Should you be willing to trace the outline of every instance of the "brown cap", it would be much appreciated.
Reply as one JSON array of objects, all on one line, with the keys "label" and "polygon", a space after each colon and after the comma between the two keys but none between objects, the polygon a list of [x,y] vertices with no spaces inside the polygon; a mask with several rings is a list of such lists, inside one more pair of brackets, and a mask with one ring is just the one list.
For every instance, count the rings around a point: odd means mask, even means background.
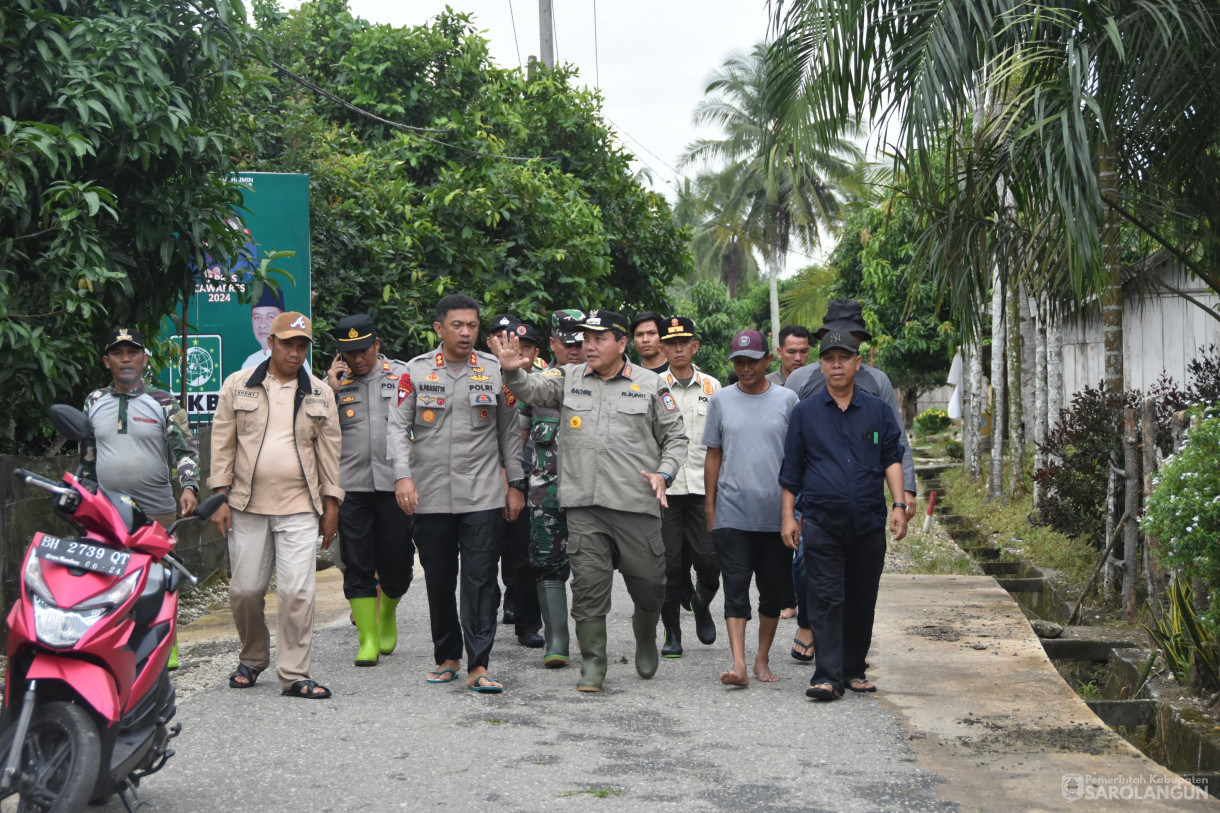
[{"label": "brown cap", "polygon": [[297,337],[304,337],[312,341],[312,331],[311,320],[300,312],[290,311],[276,316],[271,325],[270,334],[281,340],[285,340]]}]

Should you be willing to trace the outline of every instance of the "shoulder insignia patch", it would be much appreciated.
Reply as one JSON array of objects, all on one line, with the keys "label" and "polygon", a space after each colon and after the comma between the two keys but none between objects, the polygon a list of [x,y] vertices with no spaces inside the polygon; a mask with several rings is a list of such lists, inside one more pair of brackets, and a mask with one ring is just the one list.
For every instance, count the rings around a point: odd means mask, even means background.
[{"label": "shoulder insignia patch", "polygon": [[435,354],[433,361],[435,367],[440,368],[445,366],[445,358],[443,352],[439,352]]},{"label": "shoulder insignia patch", "polygon": [[387,360],[382,360],[382,372],[389,372],[391,369],[391,363]]},{"label": "shoulder insignia patch", "polygon": [[413,384],[409,373],[403,373],[399,380],[397,396],[398,404],[400,406],[413,391]]},{"label": "shoulder insignia patch", "polygon": [[506,402],[507,406],[512,407],[516,406],[517,401],[516,397],[508,390],[507,386],[502,385],[502,389],[506,397]]},{"label": "shoulder insignia patch", "polygon": [[668,412],[674,412],[677,408],[676,402],[672,395],[668,392],[666,392],[661,396],[661,400],[664,407]]},{"label": "shoulder insignia patch", "polygon": [[469,358],[468,362],[470,366],[474,366],[478,365],[478,356],[477,351],[472,350],[471,354]]},{"label": "shoulder insignia patch", "polygon": [[556,368],[548,368],[544,373],[545,376],[550,377],[559,377],[563,375],[563,373],[560,369]]},{"label": "shoulder insignia patch", "polygon": [[713,393],[713,386],[710,380],[704,380],[703,385],[703,392],[709,395]]}]

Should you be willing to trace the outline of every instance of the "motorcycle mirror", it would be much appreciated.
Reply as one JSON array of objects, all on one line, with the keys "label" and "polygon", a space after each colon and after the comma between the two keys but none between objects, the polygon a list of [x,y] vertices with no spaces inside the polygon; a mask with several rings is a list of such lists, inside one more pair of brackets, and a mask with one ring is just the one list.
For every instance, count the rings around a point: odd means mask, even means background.
[{"label": "motorcycle mirror", "polygon": [[64,404],[55,404],[50,407],[49,414],[50,422],[57,432],[71,440],[79,442],[92,437],[93,433],[87,416],[80,410],[73,406]]},{"label": "motorcycle mirror", "polygon": [[206,519],[210,517],[223,505],[227,503],[227,495],[218,493],[212,495],[200,503],[191,516],[201,519]]}]

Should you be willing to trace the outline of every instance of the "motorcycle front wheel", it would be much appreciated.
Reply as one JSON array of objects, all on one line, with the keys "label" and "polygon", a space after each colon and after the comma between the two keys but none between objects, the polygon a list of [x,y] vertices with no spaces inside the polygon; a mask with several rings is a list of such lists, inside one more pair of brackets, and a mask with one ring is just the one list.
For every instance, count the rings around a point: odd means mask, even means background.
[{"label": "motorcycle front wheel", "polygon": [[[86,806],[95,784],[100,766],[100,739],[91,716],[78,705],[66,702],[55,702],[37,707],[25,740],[21,745],[20,777],[17,786],[19,813],[76,813]],[[0,739],[0,760],[7,759],[14,731],[11,726]]]}]

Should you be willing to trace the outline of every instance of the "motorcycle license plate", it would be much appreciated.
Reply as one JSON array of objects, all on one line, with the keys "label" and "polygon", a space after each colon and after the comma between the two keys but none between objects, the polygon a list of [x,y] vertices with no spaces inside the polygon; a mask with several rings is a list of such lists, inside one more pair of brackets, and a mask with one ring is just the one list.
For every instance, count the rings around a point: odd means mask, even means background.
[{"label": "motorcycle license plate", "polygon": [[124,573],[131,557],[130,553],[90,544],[79,539],[65,539],[43,535],[35,552],[38,558],[70,567],[74,567],[116,577]]}]

